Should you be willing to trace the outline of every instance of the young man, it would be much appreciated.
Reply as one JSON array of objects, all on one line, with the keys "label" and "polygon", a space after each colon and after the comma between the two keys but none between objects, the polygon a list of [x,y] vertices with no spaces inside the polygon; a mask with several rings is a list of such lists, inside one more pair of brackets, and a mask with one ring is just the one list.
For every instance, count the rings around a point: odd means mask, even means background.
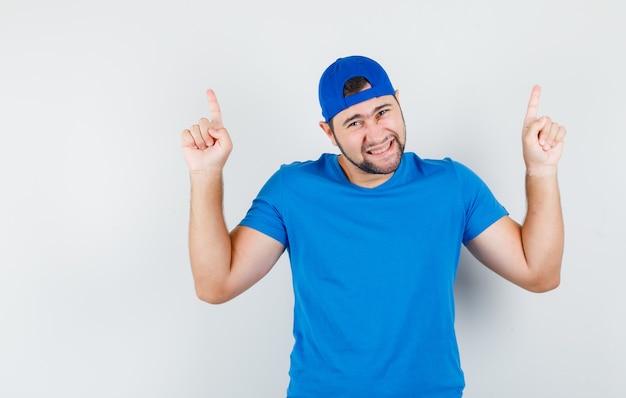
[{"label": "young man", "polygon": [[265,184],[243,221],[229,233],[222,212],[222,170],[232,148],[214,92],[207,90],[211,120],[204,118],[182,133],[182,149],[191,174],[191,201],[189,247],[197,297],[211,303],[222,303],[237,296],[263,277],[287,249],[292,269],[295,299],[294,326],[295,345],[292,351],[288,397],[461,397],[464,383],[454,329],[453,287],[462,243],[485,265],[511,282],[531,291],[542,292],[559,286],[563,241],[563,225],[556,170],[562,152],[565,128],[537,114],[540,93],[537,85],[532,91],[522,130],[523,153],[526,166],[527,215],[522,226],[513,221],[481,180],[466,167],[450,159],[425,160],[412,153],[404,153],[406,131],[398,94],[383,68],[373,60],[358,55],[337,59],[323,74],[318,88],[323,117],[320,127],[342,154],[323,154],[318,160],[297,162],[281,167]]}]

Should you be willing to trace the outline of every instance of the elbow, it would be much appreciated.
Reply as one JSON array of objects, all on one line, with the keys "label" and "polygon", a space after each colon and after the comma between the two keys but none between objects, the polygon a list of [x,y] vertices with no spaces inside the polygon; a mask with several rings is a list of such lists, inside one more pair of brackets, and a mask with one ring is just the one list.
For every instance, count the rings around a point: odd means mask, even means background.
[{"label": "elbow", "polygon": [[538,263],[534,263],[529,269],[530,272],[527,275],[527,282],[524,288],[534,293],[545,293],[554,290],[560,286],[561,278],[561,265],[562,267],[561,257],[557,260],[549,261],[545,261]]},{"label": "elbow", "polygon": [[232,298],[224,292],[223,289],[209,288],[204,284],[196,283],[195,288],[195,292],[198,299],[204,302],[215,305],[222,304],[227,302]]},{"label": "elbow", "polygon": [[202,301],[211,304],[216,305],[225,303],[230,300],[229,299],[224,297],[224,296],[216,294],[204,292],[204,291],[200,292],[196,291],[196,296]]},{"label": "elbow", "polygon": [[559,287],[560,283],[560,275],[558,275],[548,278],[541,278],[534,281],[530,284],[524,287],[529,291],[535,293],[545,293],[554,290]]}]

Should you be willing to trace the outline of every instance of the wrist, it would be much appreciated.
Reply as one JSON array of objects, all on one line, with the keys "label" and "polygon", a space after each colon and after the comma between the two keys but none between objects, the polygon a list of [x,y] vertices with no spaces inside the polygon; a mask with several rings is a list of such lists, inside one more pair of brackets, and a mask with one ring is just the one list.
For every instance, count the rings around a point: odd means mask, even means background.
[{"label": "wrist", "polygon": [[526,165],[526,177],[555,177],[558,173],[558,169],[556,165],[544,166],[530,166]]},{"label": "wrist", "polygon": [[217,181],[222,181],[222,169],[217,169],[215,170],[194,170],[189,172],[190,179],[192,184],[202,184],[213,183]]}]

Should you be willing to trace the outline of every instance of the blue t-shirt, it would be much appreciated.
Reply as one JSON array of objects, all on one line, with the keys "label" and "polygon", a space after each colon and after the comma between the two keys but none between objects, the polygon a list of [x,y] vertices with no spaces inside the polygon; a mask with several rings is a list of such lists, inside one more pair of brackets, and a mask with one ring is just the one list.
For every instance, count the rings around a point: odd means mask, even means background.
[{"label": "blue t-shirt", "polygon": [[507,213],[480,178],[465,166],[450,159],[424,160],[412,153],[405,153],[398,169],[388,181],[376,188],[363,188],[351,183],[340,168],[337,155],[325,154],[315,161],[298,162],[282,166],[263,187],[241,224],[255,229],[281,242],[287,249],[291,264],[295,299],[294,330],[295,343],[292,351],[288,394],[289,398],[330,397],[460,397],[465,386],[454,329],[454,310],[453,287],[462,244],[468,242]]}]

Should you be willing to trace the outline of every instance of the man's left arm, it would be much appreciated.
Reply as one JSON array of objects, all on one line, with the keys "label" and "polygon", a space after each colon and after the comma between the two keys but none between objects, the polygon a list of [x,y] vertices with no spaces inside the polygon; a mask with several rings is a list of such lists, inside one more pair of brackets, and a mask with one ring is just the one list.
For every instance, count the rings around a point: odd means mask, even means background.
[{"label": "man's left arm", "polygon": [[564,242],[564,229],[557,173],[557,167],[562,153],[566,129],[545,116],[537,118],[540,94],[540,86],[535,86],[532,91],[522,131],[523,153],[526,166],[526,183],[527,213],[522,226],[509,217],[504,217],[493,224],[466,245],[472,254],[490,269],[512,282],[528,290],[535,292],[543,292],[554,289],[559,285]]}]

